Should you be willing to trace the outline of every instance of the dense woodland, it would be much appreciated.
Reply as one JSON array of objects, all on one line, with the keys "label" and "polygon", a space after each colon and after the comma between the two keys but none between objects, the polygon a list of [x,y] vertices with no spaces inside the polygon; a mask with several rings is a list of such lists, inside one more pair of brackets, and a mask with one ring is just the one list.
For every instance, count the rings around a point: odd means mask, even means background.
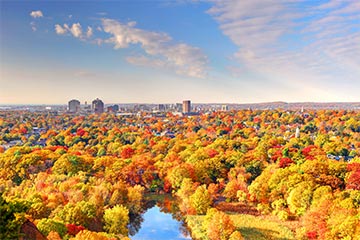
[{"label": "dense woodland", "polygon": [[[0,239],[15,239],[19,237],[21,224],[27,219],[34,223],[41,233],[49,239],[129,239],[141,224],[141,214],[146,208],[146,195],[150,193],[171,194],[178,199],[178,217],[183,218],[189,227],[194,238],[215,240],[222,239],[242,239],[245,235],[233,215],[239,213],[234,206],[242,205],[258,213],[257,218],[268,216],[276,217],[280,223],[295,222],[297,226],[292,233],[295,239],[360,239],[360,111],[308,111],[304,113],[293,111],[271,110],[244,110],[243,111],[217,112],[189,117],[174,116],[169,112],[166,117],[137,116],[126,117],[109,114],[82,116],[8,111],[0,112]],[[200,222],[194,223],[195,216],[202,216]]]}]

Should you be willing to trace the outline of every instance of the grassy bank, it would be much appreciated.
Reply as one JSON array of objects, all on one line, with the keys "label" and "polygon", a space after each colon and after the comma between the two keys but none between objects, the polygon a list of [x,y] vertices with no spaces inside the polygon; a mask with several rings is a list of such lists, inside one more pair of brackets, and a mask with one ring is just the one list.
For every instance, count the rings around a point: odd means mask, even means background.
[{"label": "grassy bank", "polygon": [[[250,215],[244,214],[228,214],[236,227],[241,233],[246,240],[267,240],[271,239],[276,240],[282,240],[295,239],[293,234],[290,229],[278,223],[258,217]],[[195,239],[204,240],[208,239],[205,232],[202,228],[202,222],[205,216],[193,215],[189,215],[186,219],[188,227],[191,229],[192,235]]]}]

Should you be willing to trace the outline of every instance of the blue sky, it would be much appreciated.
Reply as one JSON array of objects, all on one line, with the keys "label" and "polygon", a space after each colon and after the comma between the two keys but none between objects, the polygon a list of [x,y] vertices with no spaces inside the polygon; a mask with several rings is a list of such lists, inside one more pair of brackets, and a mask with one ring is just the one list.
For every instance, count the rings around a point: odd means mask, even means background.
[{"label": "blue sky", "polygon": [[62,104],[73,98],[88,102],[98,97],[109,103],[141,102],[146,103],[172,103],[190,99],[194,102],[214,102],[233,103],[279,101],[295,102],[300,101],[359,101],[360,73],[360,2],[356,0],[225,0],[154,0],[94,1],[6,1],[0,1],[1,14],[0,33],[0,104],[38,103],[51,104]]}]

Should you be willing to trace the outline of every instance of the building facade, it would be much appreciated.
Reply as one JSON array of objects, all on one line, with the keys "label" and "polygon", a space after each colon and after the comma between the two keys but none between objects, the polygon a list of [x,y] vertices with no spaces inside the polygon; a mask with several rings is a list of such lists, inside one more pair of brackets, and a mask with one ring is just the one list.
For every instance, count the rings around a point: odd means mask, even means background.
[{"label": "building facade", "polygon": [[112,106],[108,106],[107,109],[108,112],[114,112],[115,113],[119,111],[119,106],[117,105],[110,105]]},{"label": "building facade", "polygon": [[190,113],[191,111],[191,101],[189,100],[184,100],[182,106],[182,112],[185,113]]},{"label": "building facade", "polygon": [[80,111],[80,101],[79,101],[75,99],[71,100],[68,103],[68,111],[71,113],[76,113]]},{"label": "building facade", "polygon": [[94,101],[93,99],[92,105],[92,109],[93,113],[98,114],[102,114],[104,111],[104,105],[103,101],[98,98],[97,97]]},{"label": "building facade", "polygon": [[228,111],[229,109],[230,108],[226,105],[222,105],[221,107],[221,111]]}]

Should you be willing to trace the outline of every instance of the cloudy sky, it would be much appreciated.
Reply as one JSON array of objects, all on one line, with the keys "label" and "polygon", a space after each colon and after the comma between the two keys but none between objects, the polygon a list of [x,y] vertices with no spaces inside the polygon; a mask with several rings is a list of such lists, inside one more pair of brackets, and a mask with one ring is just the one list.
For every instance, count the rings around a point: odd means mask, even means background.
[{"label": "cloudy sky", "polygon": [[360,101],[360,1],[356,0],[181,0],[57,1],[19,1],[1,0],[0,5],[1,11],[0,18],[0,104],[28,103],[63,104],[73,97],[83,102],[99,97],[107,103],[141,102],[146,103],[172,103],[190,99],[194,102],[221,102],[233,103],[279,101],[297,102],[302,101]]}]

